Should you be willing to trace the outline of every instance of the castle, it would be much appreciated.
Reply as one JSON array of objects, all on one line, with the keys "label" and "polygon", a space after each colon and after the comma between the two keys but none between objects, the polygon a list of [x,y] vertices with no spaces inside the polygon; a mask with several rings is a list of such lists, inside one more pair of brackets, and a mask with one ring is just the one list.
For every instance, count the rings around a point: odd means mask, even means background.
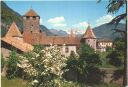
[{"label": "castle", "polygon": [[[32,9],[31,9],[24,15],[23,16],[23,26],[24,24],[23,34],[21,34],[18,28],[15,23],[13,23],[7,33],[3,39],[2,37],[2,41],[4,41],[4,42],[14,46],[15,47],[23,51],[32,50],[33,48],[32,44],[33,45],[40,44],[48,47],[49,46],[52,44],[52,45],[56,45],[60,47],[61,47],[61,51],[63,55],[69,56],[72,51],[74,51],[76,53],[77,48],[80,46],[81,40],[85,43],[86,43],[96,51],[97,50],[101,51],[101,52],[106,50],[106,47],[112,47],[112,41],[101,41],[97,40],[97,39],[93,31],[89,25],[86,31],[81,38],[76,36],[72,31],[70,35],[64,36],[47,36],[44,31],[43,33],[40,28],[40,16]],[[9,42],[9,38],[8,37],[12,38],[10,39],[15,39],[15,40],[11,42]],[[22,46],[23,45],[16,45],[20,43],[24,45]],[[11,43],[13,42],[13,44]],[[23,44],[27,44],[25,45]],[[20,47],[21,46],[23,47]]]}]

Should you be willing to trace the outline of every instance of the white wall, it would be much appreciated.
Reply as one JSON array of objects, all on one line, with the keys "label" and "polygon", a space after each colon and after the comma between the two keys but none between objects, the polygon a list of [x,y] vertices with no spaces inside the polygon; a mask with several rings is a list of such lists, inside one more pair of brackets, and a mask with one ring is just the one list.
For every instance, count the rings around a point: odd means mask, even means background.
[{"label": "white wall", "polygon": [[[61,51],[63,55],[67,56],[71,56],[70,55],[73,50],[75,54],[76,52],[76,46],[62,46],[62,51]],[[68,47],[69,51],[67,53],[66,51],[66,47]]]}]

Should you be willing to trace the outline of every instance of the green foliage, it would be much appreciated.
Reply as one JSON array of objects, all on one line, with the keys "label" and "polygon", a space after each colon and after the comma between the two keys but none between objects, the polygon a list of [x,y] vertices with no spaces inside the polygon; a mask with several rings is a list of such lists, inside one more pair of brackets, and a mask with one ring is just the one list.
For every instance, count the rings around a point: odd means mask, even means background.
[{"label": "green foliage", "polygon": [[120,8],[124,6],[126,4],[126,0],[109,0],[109,3],[107,7],[108,11],[108,13],[114,13],[118,12]]},{"label": "green foliage", "polygon": [[109,51],[109,49],[105,52],[100,52],[98,53],[100,57],[100,59],[102,63],[102,64],[98,66],[101,68],[115,68],[109,63],[109,59],[107,57],[108,54],[112,52],[111,47]]},{"label": "green foliage", "polygon": [[48,48],[43,48],[42,46],[38,45],[36,45],[34,50],[28,53],[26,53],[23,55],[19,55],[19,59],[21,59],[19,63],[18,64],[19,67],[23,69],[23,70],[26,74],[33,87],[49,87],[53,85],[52,81],[57,78],[61,78],[64,71],[63,69],[66,65],[65,60],[66,62],[67,58],[61,54],[60,49],[59,47],[55,46],[51,46]]},{"label": "green foliage", "polygon": [[13,21],[16,22],[17,25],[22,32],[21,28],[22,30],[23,26],[22,17],[23,16],[19,15],[20,14],[14,11],[5,4],[5,2],[1,1],[1,20],[2,24],[1,27],[2,25],[1,30],[1,35],[4,36],[5,35],[7,31],[9,26],[11,25]]},{"label": "green foliage", "polygon": [[115,69],[113,76],[113,80],[117,80],[123,77],[125,78],[126,77],[122,75],[125,75],[124,69],[125,71],[124,66],[124,62],[125,64],[124,59],[126,54],[124,53],[126,53],[125,50],[126,46],[125,48],[126,44],[125,46],[125,41],[123,39],[119,38],[115,40],[114,43],[114,50],[109,53],[107,57],[109,59],[109,63],[116,68],[118,69],[116,71]]},{"label": "green foliage", "polygon": [[20,69],[17,67],[18,60],[17,53],[14,51],[13,50],[10,54],[9,59],[7,62],[7,68],[8,66],[7,74],[7,78],[10,79],[17,77],[19,73],[22,73],[17,71]]},{"label": "green foliage", "polygon": [[124,64],[125,48],[125,44],[124,40],[120,39],[116,39],[114,42],[114,48],[115,46],[114,50],[109,53],[107,57],[109,59],[109,63],[114,66],[117,67],[122,67]]},{"label": "green foliage", "polygon": [[88,56],[89,55],[94,53],[94,49],[89,46],[90,45],[85,44],[81,44],[80,48],[78,52],[80,56],[80,58],[83,58]]},{"label": "green foliage", "polygon": [[101,79],[104,74],[105,73],[101,72],[98,66],[101,65],[101,61],[99,56],[100,55],[96,53],[90,46],[86,44],[82,44],[78,52],[79,54],[79,58],[73,58],[75,57],[71,58],[73,57],[69,58],[69,61],[68,59],[67,64],[66,69],[69,69],[69,71],[67,71],[65,76],[64,77],[68,80],[70,80],[75,81],[73,79],[70,79],[70,75],[69,77],[68,74],[70,71],[71,73],[75,73],[74,77],[75,77],[77,82],[84,83],[84,84],[87,83],[85,84],[92,85],[97,84],[101,82]]},{"label": "green foliage", "polygon": [[5,63],[5,58],[4,60],[3,55],[1,55],[1,71],[4,67]]},{"label": "green foliage", "polygon": [[37,53],[39,53],[43,48],[44,50],[44,46],[42,45],[34,45],[34,50],[33,51]]}]

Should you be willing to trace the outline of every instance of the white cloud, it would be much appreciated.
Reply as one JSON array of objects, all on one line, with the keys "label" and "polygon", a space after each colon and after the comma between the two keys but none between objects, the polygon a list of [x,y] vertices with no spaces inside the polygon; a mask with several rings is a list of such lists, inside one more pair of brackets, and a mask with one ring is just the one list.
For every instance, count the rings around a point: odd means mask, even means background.
[{"label": "white cloud", "polygon": [[56,27],[54,28],[58,27],[56,28],[63,27],[67,26],[65,19],[63,16],[59,16],[61,17],[57,17],[49,19],[48,22],[49,23],[54,27]]},{"label": "white cloud", "polygon": [[106,15],[104,16],[103,16],[96,20],[96,26],[98,26],[109,22],[115,17],[111,15]]},{"label": "white cloud", "polygon": [[42,26],[43,22],[43,19],[41,17],[40,19],[40,23]]},{"label": "white cloud", "polygon": [[75,34],[83,34],[87,28],[88,27],[88,23],[86,21],[82,21],[84,22],[81,22],[77,24],[71,25],[73,26],[73,30],[77,33]]}]

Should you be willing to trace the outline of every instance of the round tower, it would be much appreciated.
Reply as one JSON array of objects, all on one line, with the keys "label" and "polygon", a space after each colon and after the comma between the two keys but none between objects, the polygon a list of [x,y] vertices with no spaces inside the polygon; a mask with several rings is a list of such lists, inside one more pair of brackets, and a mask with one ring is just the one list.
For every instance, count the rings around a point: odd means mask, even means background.
[{"label": "round tower", "polygon": [[91,29],[90,25],[89,25],[83,37],[85,43],[86,43],[96,51],[96,37],[93,31],[93,29]]}]

